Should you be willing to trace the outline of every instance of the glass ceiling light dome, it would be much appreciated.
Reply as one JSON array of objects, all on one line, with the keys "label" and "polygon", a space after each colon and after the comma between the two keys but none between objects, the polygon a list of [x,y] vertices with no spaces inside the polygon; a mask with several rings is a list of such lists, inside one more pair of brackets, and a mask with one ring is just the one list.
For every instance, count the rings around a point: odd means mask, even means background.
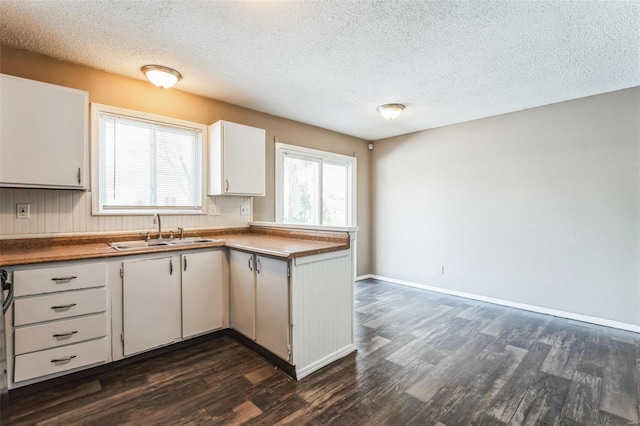
[{"label": "glass ceiling light dome", "polygon": [[392,104],[385,104],[378,107],[377,110],[383,117],[387,119],[392,120],[398,116],[405,108],[405,106],[401,104],[394,103]]},{"label": "glass ceiling light dome", "polygon": [[181,78],[181,74],[177,71],[171,68],[159,65],[147,65],[140,68],[150,82],[155,85],[162,88],[169,88],[176,84]]}]

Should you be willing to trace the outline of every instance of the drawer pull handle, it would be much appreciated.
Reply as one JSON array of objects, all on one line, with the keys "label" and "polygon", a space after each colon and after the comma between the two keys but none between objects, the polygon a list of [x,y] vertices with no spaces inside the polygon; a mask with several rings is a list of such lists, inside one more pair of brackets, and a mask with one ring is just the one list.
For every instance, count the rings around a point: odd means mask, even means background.
[{"label": "drawer pull handle", "polygon": [[55,310],[68,309],[72,307],[77,305],[76,303],[72,303],[70,304],[64,305],[52,306],[51,309]]},{"label": "drawer pull handle", "polygon": [[63,282],[67,282],[77,278],[76,276],[69,276],[67,277],[63,277],[53,278],[50,280],[57,282],[55,283]]},{"label": "drawer pull handle", "polygon": [[59,363],[68,362],[73,359],[77,357],[78,356],[73,355],[71,356],[70,356],[63,358],[51,360],[51,363]]},{"label": "drawer pull handle", "polygon": [[72,336],[74,334],[78,333],[78,331],[70,331],[72,332],[54,334],[53,337],[56,338],[63,338]]}]

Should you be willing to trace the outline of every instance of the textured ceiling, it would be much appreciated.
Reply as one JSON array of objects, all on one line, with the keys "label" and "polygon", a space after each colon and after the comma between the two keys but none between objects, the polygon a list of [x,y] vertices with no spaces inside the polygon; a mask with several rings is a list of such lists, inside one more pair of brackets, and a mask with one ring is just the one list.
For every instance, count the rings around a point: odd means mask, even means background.
[{"label": "textured ceiling", "polygon": [[[640,85],[640,1],[569,2],[437,1],[252,1],[1,1],[0,6],[0,41],[5,44],[119,74],[144,80],[139,68],[146,64],[163,64],[179,70],[183,76],[179,89],[370,140],[378,139]],[[395,121],[386,121],[376,113],[377,105],[395,102],[406,104],[407,110]]]}]

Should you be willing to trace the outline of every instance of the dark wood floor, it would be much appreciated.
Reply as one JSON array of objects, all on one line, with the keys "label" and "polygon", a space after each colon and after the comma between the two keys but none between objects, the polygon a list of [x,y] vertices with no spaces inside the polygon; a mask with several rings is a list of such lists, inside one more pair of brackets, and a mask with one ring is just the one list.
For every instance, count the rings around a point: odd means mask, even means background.
[{"label": "dark wood floor", "polygon": [[356,329],[358,352],[296,383],[240,344],[227,337],[130,365],[95,377],[10,401],[11,424],[80,424],[103,425],[203,424],[424,425],[512,424],[613,425],[638,423],[640,335],[371,280],[356,283]]}]

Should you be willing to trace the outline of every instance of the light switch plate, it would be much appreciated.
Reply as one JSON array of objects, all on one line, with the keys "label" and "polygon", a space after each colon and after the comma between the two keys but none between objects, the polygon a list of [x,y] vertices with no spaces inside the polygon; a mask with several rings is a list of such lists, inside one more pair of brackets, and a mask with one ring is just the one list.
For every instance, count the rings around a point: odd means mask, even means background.
[{"label": "light switch plate", "polygon": [[214,204],[211,204],[209,207],[209,213],[207,213],[211,216],[218,216],[220,215],[220,211],[218,206]]}]

